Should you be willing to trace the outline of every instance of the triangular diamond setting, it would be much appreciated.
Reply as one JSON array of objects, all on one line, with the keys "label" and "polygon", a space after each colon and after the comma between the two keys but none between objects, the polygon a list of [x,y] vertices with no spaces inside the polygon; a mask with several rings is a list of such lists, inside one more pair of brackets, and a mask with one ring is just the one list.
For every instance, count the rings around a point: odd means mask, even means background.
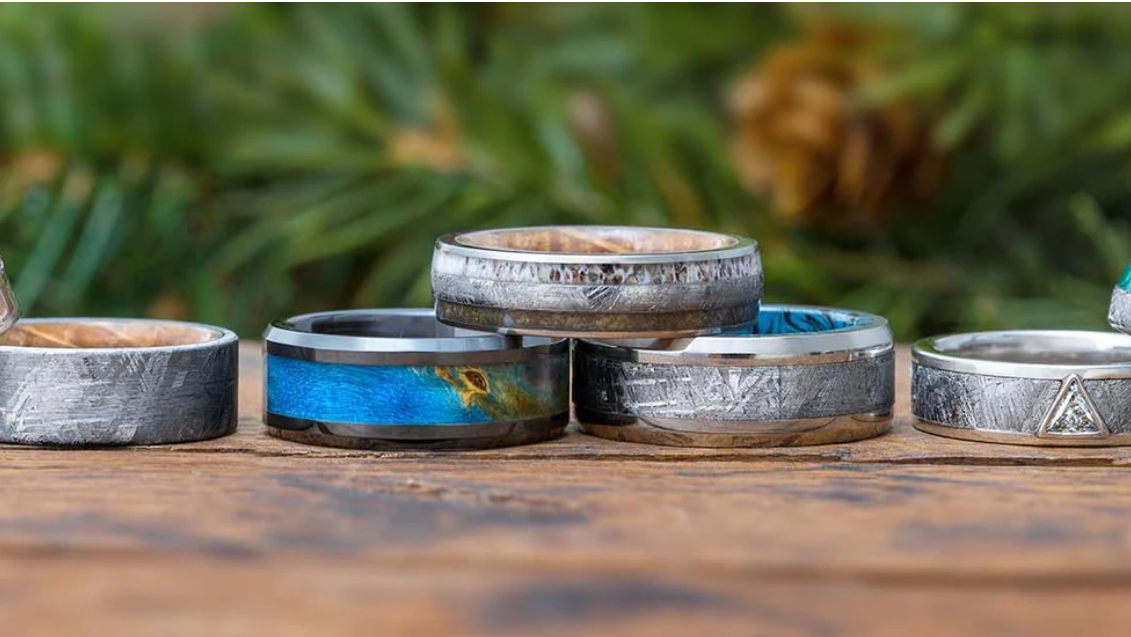
[{"label": "triangular diamond setting", "polygon": [[1055,401],[1047,415],[1038,435],[1048,437],[1103,437],[1109,434],[1108,429],[1094,407],[1078,376],[1071,376],[1064,381]]}]

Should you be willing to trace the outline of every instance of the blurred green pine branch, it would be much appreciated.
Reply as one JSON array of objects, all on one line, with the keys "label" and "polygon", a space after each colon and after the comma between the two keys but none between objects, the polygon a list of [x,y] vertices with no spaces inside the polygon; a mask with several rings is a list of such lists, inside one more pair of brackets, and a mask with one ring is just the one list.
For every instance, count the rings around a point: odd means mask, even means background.
[{"label": "blurred green pine branch", "polygon": [[[955,5],[826,7],[637,5],[240,6],[206,9],[0,6],[0,247],[24,304],[38,315],[178,316],[233,326],[247,336],[287,313],[344,307],[429,304],[427,268],[435,235],[477,227],[553,223],[624,223],[719,228],[753,235],[763,242],[769,300],[843,305],[887,314],[903,338],[952,329],[1010,326],[1102,327],[1107,294],[1131,248],[1131,116],[1127,10],[1097,6]],[[729,150],[733,133],[726,107],[727,90],[767,49],[796,36],[813,13],[889,34],[871,53],[893,71],[857,97],[860,108],[904,99],[934,108],[933,142],[948,155],[947,180],[933,201],[890,213],[882,223],[852,228],[796,224],[777,215],[738,184]]]}]

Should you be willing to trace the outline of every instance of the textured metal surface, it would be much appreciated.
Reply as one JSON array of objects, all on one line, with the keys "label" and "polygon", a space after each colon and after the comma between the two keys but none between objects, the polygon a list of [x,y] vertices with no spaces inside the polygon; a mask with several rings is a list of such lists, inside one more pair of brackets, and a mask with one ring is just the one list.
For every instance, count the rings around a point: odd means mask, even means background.
[{"label": "textured metal surface", "polygon": [[880,356],[851,362],[827,364],[797,364],[751,367],[684,365],[666,365],[612,360],[598,357],[579,356],[575,359],[573,400],[578,407],[606,413],[660,418],[693,419],[708,421],[772,421],[823,418],[855,414],[890,412],[894,399],[894,358],[890,349]]},{"label": "textured metal surface", "polygon": [[13,326],[19,317],[19,307],[10,287],[9,282],[5,274],[3,262],[4,261],[0,260],[0,334]]},{"label": "textured metal surface", "polygon": [[1131,334],[1131,293],[1122,287],[1115,287],[1113,290],[1109,308],[1108,321],[1113,328],[1124,333]]},{"label": "textured metal surface", "polygon": [[0,346],[0,441],[21,444],[56,445],[114,445],[175,443],[211,438],[231,433],[236,428],[237,337],[229,331],[200,326],[216,332],[218,339],[179,346],[94,349],[75,349],[15,346]]},{"label": "textured metal surface", "polygon": [[510,333],[622,336],[640,333],[655,335],[684,335],[708,332],[754,320],[762,291],[762,268],[756,243],[733,237],[734,246],[698,252],[645,253],[575,253],[515,251],[502,249],[469,248],[459,243],[459,237],[451,236],[438,240],[432,264],[432,283],[439,319],[457,325],[506,331]]},{"label": "textured metal surface", "polygon": [[[1038,378],[1011,378],[942,370],[920,364],[912,364],[912,413],[918,418],[938,426],[928,428],[933,433],[944,433],[981,440],[978,434],[1002,434],[1024,438],[993,438],[994,441],[1024,444],[1127,444],[1131,439],[1131,379],[1083,379],[1080,383],[1111,436],[1101,440],[1084,440],[1067,437],[1057,440],[1037,436],[1055,404],[1065,380]],[[1066,379],[1072,375],[1072,370],[1065,370]]]}]

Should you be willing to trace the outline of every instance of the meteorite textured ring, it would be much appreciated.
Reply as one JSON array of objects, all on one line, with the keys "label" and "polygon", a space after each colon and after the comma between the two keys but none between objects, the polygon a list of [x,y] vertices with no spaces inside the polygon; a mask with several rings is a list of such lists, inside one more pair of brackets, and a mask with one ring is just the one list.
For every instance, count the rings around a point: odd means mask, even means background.
[{"label": "meteorite textured ring", "polygon": [[913,347],[912,391],[912,411],[921,430],[940,435],[977,441],[1050,446],[1099,446],[1131,444],[1131,337],[1110,332],[1021,330],[962,334],[926,338]]},{"label": "meteorite textured ring", "polygon": [[100,319],[24,319],[0,337],[0,442],[43,445],[109,445],[178,443],[212,438],[234,432],[237,420],[238,340],[234,333],[217,327],[169,321]]},{"label": "meteorite textured ring", "polygon": [[19,308],[12,292],[8,281],[5,275],[3,262],[0,259],[0,334],[8,330],[15,324],[19,317]]},{"label": "meteorite textured ring", "polygon": [[273,324],[265,333],[265,422],[274,436],[307,443],[356,448],[483,448],[543,441],[561,434],[568,422],[569,344],[565,339],[525,338],[472,332],[440,324],[431,309],[357,310],[303,315]]},{"label": "meteorite textured ring", "polygon": [[762,269],[757,243],[738,236],[679,229],[591,226],[555,226],[547,227],[489,230],[444,236],[437,241],[432,268],[432,285],[438,319],[452,325],[504,333],[601,338],[670,337],[716,333],[727,327],[751,323],[756,319],[762,291]]},{"label": "meteorite textured ring", "polygon": [[874,315],[838,309],[770,305],[762,308],[756,333],[744,332],[669,341],[626,340],[616,341],[581,340],[575,344],[573,399],[578,420],[586,433],[619,440],[681,446],[717,447],[785,446],[842,442],[876,436],[890,429],[894,392],[893,336],[886,320]]},{"label": "meteorite textured ring", "polygon": [[1108,317],[1109,324],[1115,329],[1124,333],[1131,334],[1131,264],[1129,264],[1119,282],[1113,290],[1110,305]]}]

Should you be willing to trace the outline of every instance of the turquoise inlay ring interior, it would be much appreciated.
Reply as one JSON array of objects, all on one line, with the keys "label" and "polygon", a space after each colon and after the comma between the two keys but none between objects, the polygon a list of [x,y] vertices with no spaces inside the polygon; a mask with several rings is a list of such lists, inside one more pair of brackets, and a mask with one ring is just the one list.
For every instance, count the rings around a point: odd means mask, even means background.
[{"label": "turquoise inlay ring interior", "polygon": [[603,348],[637,352],[647,357],[665,361],[720,356],[732,357],[747,356],[792,356],[833,358],[844,355],[852,358],[861,349],[892,347],[892,333],[887,320],[881,316],[852,310],[813,306],[764,304],[756,322],[735,328],[730,328],[719,334],[681,339],[621,339],[604,341]]},{"label": "turquoise inlay ring interior", "polygon": [[507,337],[463,330],[438,323],[431,309],[338,311],[300,316],[273,324],[265,333],[265,422],[271,429],[335,437],[414,441],[469,439],[504,440],[518,430],[558,433],[568,421],[569,346],[565,339]]}]

